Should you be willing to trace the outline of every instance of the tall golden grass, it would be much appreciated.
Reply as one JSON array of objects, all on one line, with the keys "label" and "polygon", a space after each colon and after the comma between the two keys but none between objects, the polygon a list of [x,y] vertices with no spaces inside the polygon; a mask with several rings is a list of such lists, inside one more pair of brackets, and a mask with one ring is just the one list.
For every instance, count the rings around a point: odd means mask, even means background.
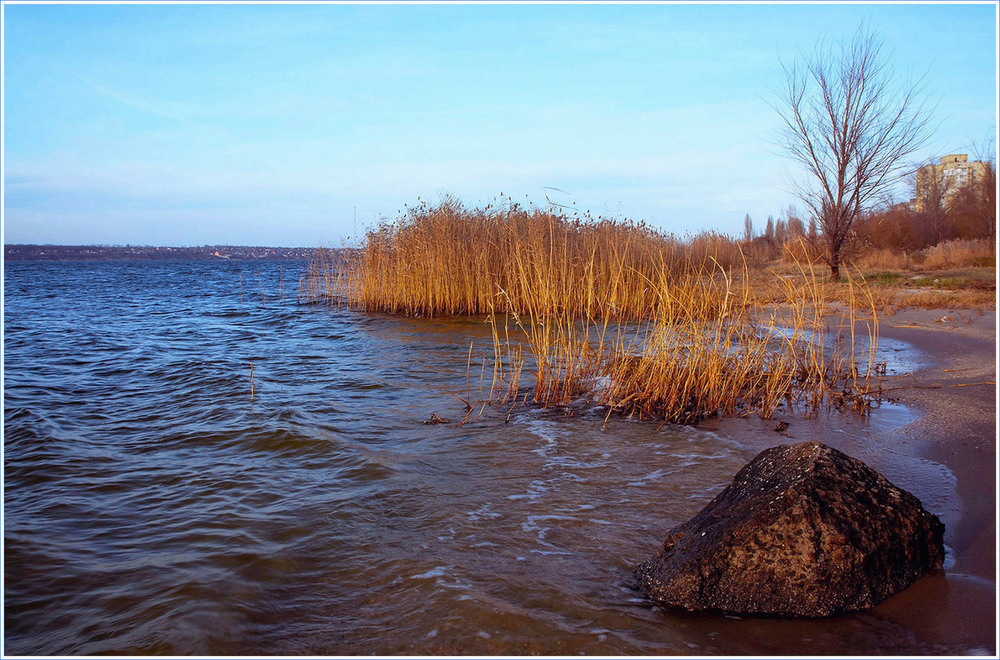
[{"label": "tall golden grass", "polygon": [[[825,405],[848,406],[864,412],[878,394],[872,384],[878,321],[865,283],[850,281],[848,313],[842,318],[827,314],[825,285],[811,264],[792,255],[798,276],[777,279],[769,295],[773,306],[765,311],[736,240],[707,232],[683,241],[641,223],[565,215],[506,203],[468,210],[451,198],[435,206],[422,205],[394,223],[384,223],[368,233],[361,251],[338,262],[319,254],[299,290],[308,299],[328,299],[364,310],[416,316],[486,314],[493,330],[492,371],[486,402],[565,405],[586,396],[610,411],[687,424],[713,414],[770,416],[783,404],[815,411]],[[525,372],[533,375],[533,385],[521,385]],[[469,412],[476,406],[467,394]]]},{"label": "tall golden grass", "polygon": [[501,297],[505,306],[522,315],[564,312],[570,316],[630,320],[645,318],[658,299],[647,283],[665,269],[674,272],[691,267],[692,257],[731,266],[739,260],[739,247],[734,241],[718,234],[701,234],[690,245],[639,222],[567,216],[510,203],[497,203],[481,209],[466,209],[457,201],[448,197],[436,206],[422,204],[394,223],[385,222],[367,233],[363,248],[344,264],[320,253],[303,282],[306,297],[342,300],[367,311],[426,316],[491,313]]},{"label": "tall golden grass", "polygon": [[[745,272],[737,278],[717,267],[715,273],[692,271],[656,287],[662,300],[651,317],[636,323],[609,325],[608,320],[573,319],[562,313],[526,321],[512,315],[526,343],[528,359],[495,374],[491,395],[502,392],[501,403],[514,397],[542,405],[570,405],[584,396],[613,412],[676,423],[692,423],[714,414],[770,417],[782,406],[813,414],[825,407],[849,408],[864,414],[879,396],[876,355],[878,323],[873,300],[862,283],[853,282],[854,297],[841,315],[826,312],[826,285],[804,264],[802,278],[781,280],[787,296],[783,304],[764,309],[755,306],[751,280]],[[534,377],[534,388],[518,391],[503,380],[507,372],[519,377],[526,368]],[[495,344],[510,345],[510,340],[495,334]]]}]

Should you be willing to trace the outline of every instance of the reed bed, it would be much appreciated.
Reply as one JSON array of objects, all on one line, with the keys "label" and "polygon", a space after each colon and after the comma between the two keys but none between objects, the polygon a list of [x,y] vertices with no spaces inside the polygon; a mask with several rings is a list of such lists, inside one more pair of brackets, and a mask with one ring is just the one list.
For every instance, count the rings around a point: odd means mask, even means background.
[{"label": "reed bed", "polygon": [[[662,300],[654,316],[633,324],[616,324],[590,319],[578,321],[559,314],[525,323],[514,317],[526,343],[526,361],[495,372],[490,394],[503,393],[497,403],[518,402],[571,407],[581,401],[623,414],[674,423],[693,423],[715,414],[770,417],[781,408],[796,409],[810,415],[828,407],[867,413],[879,397],[877,352],[878,322],[874,301],[861,282],[853,282],[854,299],[842,315],[825,311],[826,285],[803,265],[805,277],[797,282],[785,278],[786,300],[766,311],[754,305],[750,277],[733,278],[718,266],[716,274],[693,271],[658,287]],[[504,379],[509,372],[519,375],[526,370],[534,376],[534,387],[517,391]]]},{"label": "reed bed", "polygon": [[882,248],[873,251],[855,260],[855,265],[859,268],[871,271],[896,271],[913,270],[917,264],[916,257],[900,250]]},{"label": "reed bed", "polygon": [[737,242],[716,234],[701,234],[685,241],[635,222],[563,215],[508,203],[469,210],[448,198],[436,206],[421,205],[394,223],[384,223],[367,234],[363,249],[336,262],[320,254],[300,286],[300,296],[346,304],[364,311],[416,316],[485,314],[493,332],[490,366],[482,366],[479,399],[467,391],[464,400],[471,414],[479,403],[569,406],[582,399],[617,413],[689,424],[714,414],[771,416],[783,405],[814,413],[826,405],[866,412],[879,395],[874,383],[877,322],[874,299],[864,281],[848,281],[849,308],[843,318],[826,313],[827,285],[809,262],[795,259],[795,278],[775,275],[765,310]]},{"label": "reed bed", "polygon": [[[362,250],[337,260],[321,253],[311,266],[299,292],[307,299],[325,299],[348,303],[362,310],[414,316],[488,314],[497,307],[498,295],[509,309],[523,316],[553,311],[581,318],[612,317],[623,321],[645,318],[659,297],[647,284],[665,269],[674,272],[691,267],[690,248],[677,237],[654,230],[641,222],[579,216],[570,217],[509,202],[498,202],[481,209],[466,209],[456,200],[447,198],[436,206],[420,205],[395,222],[385,222],[367,233]],[[697,251],[701,260],[733,265],[740,257],[737,243],[721,235],[703,234],[698,236]]]},{"label": "reed bed", "polygon": [[359,261],[357,251],[349,249],[335,250],[321,248],[314,250],[305,273],[300,277],[298,289],[298,302],[306,303],[326,302],[339,305],[347,303],[355,297],[349,293],[357,290],[359,272],[357,266]]}]

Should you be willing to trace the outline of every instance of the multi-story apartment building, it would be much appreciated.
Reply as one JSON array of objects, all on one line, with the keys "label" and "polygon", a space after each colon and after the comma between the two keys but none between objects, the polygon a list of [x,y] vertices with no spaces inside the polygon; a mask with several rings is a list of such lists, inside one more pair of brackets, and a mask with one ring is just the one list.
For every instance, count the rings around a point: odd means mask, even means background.
[{"label": "multi-story apartment building", "polygon": [[915,196],[911,203],[912,207],[919,212],[924,211],[928,204],[940,204],[947,206],[953,197],[959,190],[985,175],[986,163],[979,161],[968,161],[968,154],[952,154],[940,158],[939,163],[926,165],[917,170]]}]

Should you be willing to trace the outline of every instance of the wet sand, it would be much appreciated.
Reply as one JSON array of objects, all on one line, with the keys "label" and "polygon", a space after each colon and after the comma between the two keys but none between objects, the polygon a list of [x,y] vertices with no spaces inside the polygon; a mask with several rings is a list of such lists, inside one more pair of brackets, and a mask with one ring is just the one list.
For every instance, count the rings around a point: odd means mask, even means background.
[{"label": "wet sand", "polygon": [[947,521],[945,541],[953,556],[943,576],[931,576],[878,608],[888,617],[904,620],[916,617],[929,636],[941,636],[974,652],[996,655],[996,606],[997,556],[996,552],[997,468],[996,311],[980,314],[973,311],[911,310],[883,319],[880,336],[910,343],[920,354],[921,364],[912,374],[900,375],[887,382],[888,387],[903,387],[887,393],[923,416],[902,429],[914,452],[946,466],[955,477],[955,489],[959,500],[957,520]]},{"label": "wet sand", "polygon": [[[997,471],[996,311],[907,310],[880,319],[880,347],[892,358],[884,386],[888,402],[865,421],[835,413],[818,420],[804,420],[799,413],[776,414],[773,420],[735,419],[710,420],[703,425],[725,435],[738,436],[744,442],[760,450],[779,444],[816,439],[865,461],[899,486],[917,495],[927,509],[940,517],[946,526],[945,541],[948,557],[944,570],[927,576],[863,616],[876,616],[893,630],[910,630],[921,647],[939,649],[941,654],[995,655],[997,651],[997,556],[996,549]],[[803,652],[775,647],[760,649],[766,653]],[[775,428],[777,420],[788,422],[789,428],[781,434]]]},{"label": "wet sand", "polygon": [[961,506],[959,519],[948,537],[956,558],[953,570],[996,581],[996,441],[997,437],[995,311],[979,315],[974,312],[942,313],[939,309],[902,312],[883,320],[881,336],[909,342],[928,360],[913,374],[900,376],[887,382],[887,387],[904,387],[887,394],[924,415],[903,431],[918,442],[918,448],[926,456],[947,466],[956,477]]}]

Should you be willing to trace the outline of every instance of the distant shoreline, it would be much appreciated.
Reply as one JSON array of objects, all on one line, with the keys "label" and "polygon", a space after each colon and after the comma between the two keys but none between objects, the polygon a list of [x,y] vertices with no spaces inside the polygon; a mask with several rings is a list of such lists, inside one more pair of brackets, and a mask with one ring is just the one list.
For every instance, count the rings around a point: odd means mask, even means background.
[{"label": "distant shoreline", "polygon": [[9,261],[156,261],[181,260],[308,260],[317,248],[214,245],[191,247],[147,246],[62,245],[12,244],[4,246],[4,260]]}]

